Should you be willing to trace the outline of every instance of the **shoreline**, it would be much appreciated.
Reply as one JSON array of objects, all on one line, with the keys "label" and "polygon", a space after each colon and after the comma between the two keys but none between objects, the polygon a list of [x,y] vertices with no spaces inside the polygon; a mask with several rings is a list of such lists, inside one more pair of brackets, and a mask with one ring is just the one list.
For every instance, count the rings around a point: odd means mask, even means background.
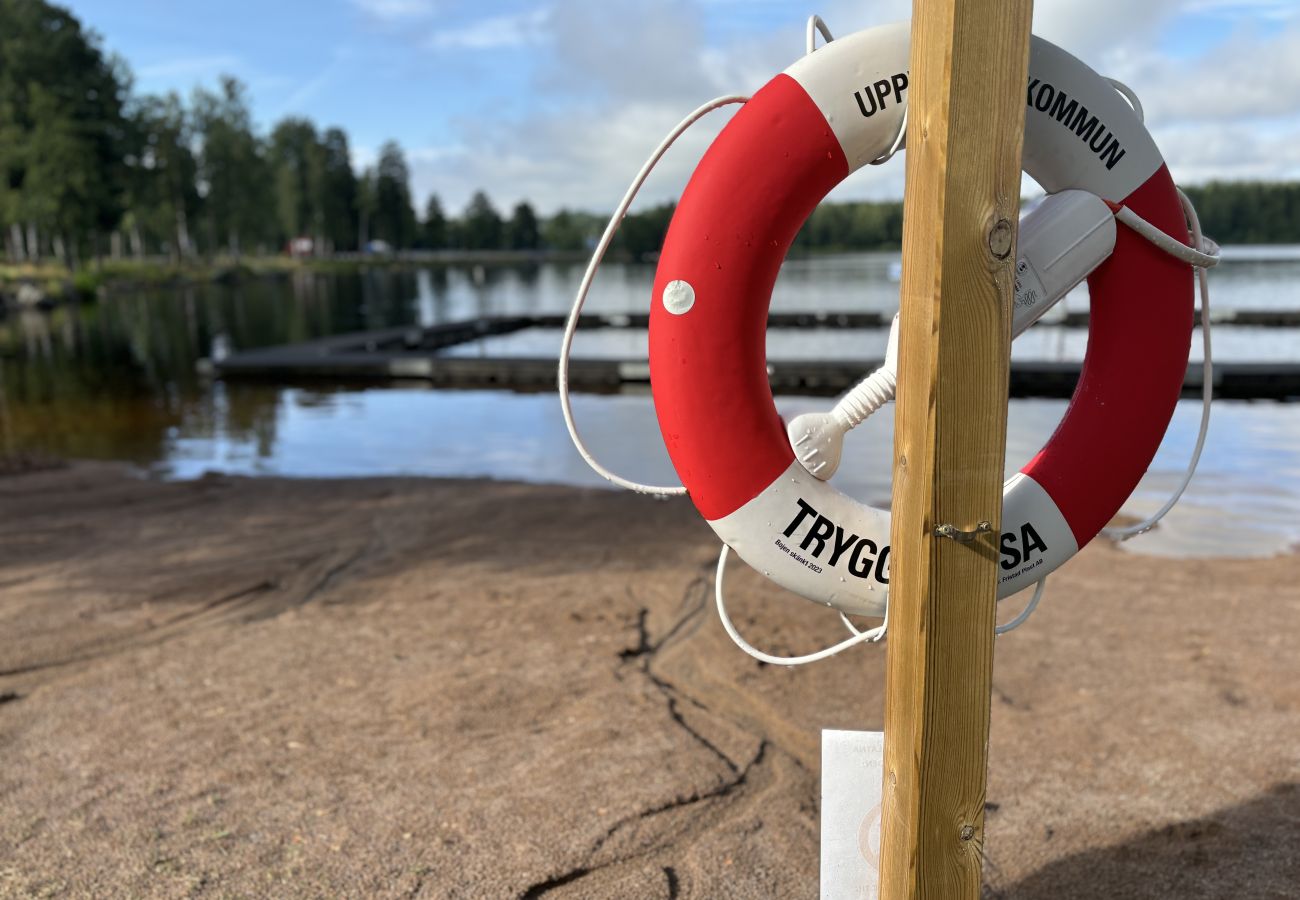
[{"label": "shoreline", "polygon": [[[689,505],[587,488],[422,478],[258,479],[215,475],[183,482],[143,478],[123,464],[85,463],[0,478],[0,723],[0,896],[43,890],[78,896],[173,896],[179,893],[404,896],[810,896],[817,891],[819,729],[880,727],[884,655],[865,650],[792,672],[758,664],[728,644],[709,602],[715,540]],[[1091,545],[1054,576],[1039,614],[999,643],[994,676],[985,879],[987,896],[1003,898],[1283,896],[1300,881],[1294,826],[1300,813],[1300,695],[1287,639],[1300,623],[1300,558],[1163,560]],[[804,652],[839,636],[837,621],[736,565],[731,577],[737,623],[751,640],[777,653]]]},{"label": "shoreline", "polygon": [[110,295],[149,287],[241,282],[245,280],[287,278],[302,273],[332,273],[355,272],[373,268],[402,270],[435,267],[514,267],[558,263],[585,264],[587,254],[564,251],[446,251],[406,251],[388,254],[344,253],[321,257],[293,257],[281,255],[199,258],[184,261],[120,259],[86,263],[74,270],[60,263],[0,263],[0,312],[29,308],[48,309],[66,302],[92,302],[100,293]]},{"label": "shoreline", "polygon": [[[586,265],[590,255],[587,251],[557,250],[409,250],[373,254],[346,252],[317,257],[295,257],[282,254],[198,257],[180,261],[157,257],[91,260],[72,270],[60,262],[20,263],[0,262],[0,315],[7,309],[45,308],[65,302],[91,301],[100,293],[110,294],[163,285],[190,285],[208,283],[235,283],[250,279],[290,277],[298,273],[342,273],[374,268],[398,270],[469,267],[512,267],[554,264]],[[1284,242],[1224,245],[1227,261],[1293,260],[1300,245]],[[788,256],[789,260],[805,260],[868,253],[899,253],[902,246],[885,244],[869,246],[794,246]],[[635,259],[611,250],[606,262],[653,263],[653,258]],[[37,289],[38,294],[18,295],[24,285]]]}]

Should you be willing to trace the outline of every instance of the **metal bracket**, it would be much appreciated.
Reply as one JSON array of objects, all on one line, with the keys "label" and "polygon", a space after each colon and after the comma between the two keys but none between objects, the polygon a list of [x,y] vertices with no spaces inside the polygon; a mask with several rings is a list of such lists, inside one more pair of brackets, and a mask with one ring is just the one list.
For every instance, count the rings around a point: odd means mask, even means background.
[{"label": "metal bracket", "polygon": [[945,537],[960,543],[971,543],[976,540],[978,535],[992,531],[990,523],[986,521],[979,521],[973,530],[961,530],[950,524],[941,524],[935,527],[934,535],[938,537]]}]

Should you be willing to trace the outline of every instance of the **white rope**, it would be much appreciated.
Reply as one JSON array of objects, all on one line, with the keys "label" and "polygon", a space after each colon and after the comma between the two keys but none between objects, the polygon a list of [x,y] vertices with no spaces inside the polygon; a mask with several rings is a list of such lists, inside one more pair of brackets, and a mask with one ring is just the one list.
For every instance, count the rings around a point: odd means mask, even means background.
[{"label": "white rope", "polygon": [[[857,628],[844,612],[840,612],[840,619],[853,636],[836,644],[813,653],[787,657],[775,656],[758,649],[741,636],[726,609],[724,584],[725,570],[730,548],[724,543],[721,548],[715,574],[715,602],[723,628],[735,644],[748,655],[764,663],[783,666],[799,666],[827,659],[859,644],[881,642],[886,638],[888,629],[888,607],[881,625],[864,631]],[[1000,635],[1012,631],[1024,623],[1036,609],[1043,595],[1047,579],[1045,576],[1037,582],[1035,591],[1026,607],[1014,618],[1004,625],[995,625],[995,634]]]},{"label": "white rope", "polygon": [[1103,529],[1103,534],[1113,540],[1124,541],[1150,530],[1178,503],[1194,476],[1208,435],[1213,393],[1213,367],[1211,337],[1210,301],[1207,268],[1217,265],[1220,258],[1217,245],[1204,238],[1194,205],[1182,190],[1177,192],[1190,228],[1194,247],[1189,247],[1163,233],[1126,208],[1121,208],[1115,217],[1161,248],[1195,267],[1201,307],[1200,316],[1203,342],[1202,389],[1202,411],[1198,436],[1186,470],[1178,486],[1163,506],[1152,516],[1136,525]]},{"label": "white rope", "polygon": [[728,95],[716,98],[699,107],[675,126],[644,163],[612,215],[585,272],[566,323],[561,346],[557,378],[561,407],[570,438],[585,462],[597,473],[614,484],[641,493],[662,496],[684,495],[688,491],[682,486],[654,486],[632,481],[616,474],[596,460],[579,435],[571,406],[568,383],[570,354],[580,315],[596,273],[615,235],[633,200],[651,172],[672,144],[689,128],[708,113],[727,105],[746,103],[750,97],[739,95]]},{"label": "white rope", "polygon": [[1047,575],[1036,582],[1036,588],[1029,602],[1019,614],[1006,624],[995,626],[995,635],[1001,635],[1014,630],[1024,624],[1036,609],[1043,595],[1047,581]]},{"label": "white rope", "polygon": [[903,146],[906,135],[909,106],[904,106],[902,115],[899,126],[893,141],[889,150],[869,163],[875,166],[881,165],[889,161]]},{"label": "white rope", "polygon": [[1136,115],[1139,121],[1144,123],[1144,112],[1143,107],[1138,97],[1134,91],[1125,84],[1117,79],[1106,77],[1105,80],[1129,103]]},{"label": "white rope", "polygon": [[819,15],[814,14],[808,18],[806,29],[806,54],[812,54],[816,48],[816,34],[819,30],[827,44],[832,43],[834,39],[828,27]]},{"label": "white rope", "polygon": [[[1126,206],[1119,206],[1115,211],[1115,218],[1168,254],[1199,269],[1211,268],[1217,265],[1220,258],[1218,245],[1211,241],[1194,237],[1195,246],[1189,246],[1174,238],[1140,217]],[[1199,234],[1199,222],[1190,201],[1182,191],[1177,190],[1189,225],[1195,222]]]},{"label": "white rope", "polygon": [[877,642],[883,639],[887,631],[887,611],[885,620],[880,626],[866,631],[859,631],[845,618],[845,622],[854,633],[853,637],[811,654],[789,657],[773,656],[755,648],[740,635],[726,611],[723,582],[730,547],[723,543],[719,556],[715,577],[715,600],[721,622],[728,635],[739,648],[752,657],[768,664],[783,666],[797,666],[819,661],[835,655],[853,646],[866,642]]},{"label": "white rope", "polygon": [[[1003,625],[995,625],[995,635],[1001,635],[1016,629],[1026,621],[1034,611],[1042,598],[1047,580],[1047,575],[1036,582],[1036,588],[1029,602],[1021,612],[1009,622]],[[855,635],[864,634],[848,618],[845,613],[840,612],[840,619],[847,629]],[[997,602],[1001,603],[1006,598],[1002,598]]]},{"label": "white rope", "polygon": [[[816,35],[819,31],[827,45],[835,39],[823,19],[818,15],[812,15],[807,19],[805,51],[806,55],[811,54],[816,50]],[[907,106],[903,106],[903,113],[898,130],[889,149],[883,154],[870,162],[871,165],[881,165],[889,161],[901,148],[905,139],[907,123]]]}]

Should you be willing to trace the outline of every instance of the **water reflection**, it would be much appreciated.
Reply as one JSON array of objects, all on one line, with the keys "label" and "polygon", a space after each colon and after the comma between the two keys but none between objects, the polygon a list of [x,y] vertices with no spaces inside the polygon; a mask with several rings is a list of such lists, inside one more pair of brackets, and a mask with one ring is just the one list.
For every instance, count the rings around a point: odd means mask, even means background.
[{"label": "water reflection", "polygon": [[[372,328],[435,324],[483,315],[564,313],[582,275],[582,264],[503,268],[372,269],[342,274],[301,273],[234,284],[160,285],[119,292],[98,303],[0,316],[0,448],[69,457],[129,460],[181,478],[210,469],[295,475],[366,475],[405,472],[593,483],[561,429],[553,397],[403,389],[313,388],[205,380],[195,369],[200,357]],[[1191,547],[1190,534],[1213,534],[1212,518],[1244,508],[1259,520],[1240,523],[1239,535],[1263,528],[1262,548],[1292,541],[1300,518],[1300,405],[1219,404],[1207,459],[1210,475],[1201,474],[1177,515],[1201,524],[1158,532],[1145,546]],[[869,253],[787,261],[772,304],[777,311],[895,309],[897,285],[890,275],[897,254]],[[1230,249],[1213,278],[1216,308],[1300,308],[1300,251]],[[672,478],[645,396],[579,398],[595,443],[607,440],[623,469],[650,482]],[[772,356],[877,357],[883,348],[884,332],[813,331],[771,336]],[[591,312],[644,312],[654,269],[648,265],[609,265],[603,270],[592,295]],[[1300,335],[1293,329],[1222,329],[1215,334],[1222,358],[1300,359]],[[1012,406],[1009,448],[1032,452],[1051,431],[1063,407],[1018,400]],[[1046,326],[1032,329],[1016,346],[1017,358],[1078,358],[1087,332]],[[539,329],[457,351],[552,356],[559,336]],[[888,422],[883,414],[857,437],[862,465],[845,465],[846,472],[887,472]],[[579,337],[580,354],[643,355],[644,332],[591,331]],[[1177,466],[1159,461],[1129,506],[1138,514],[1160,501],[1186,456],[1176,449]],[[888,496],[888,481],[857,474],[845,486],[856,495],[876,502]],[[1180,449],[1196,426],[1182,404],[1168,443]],[[791,412],[820,401],[782,400]],[[1083,293],[1066,298],[1074,309],[1087,303]]]},{"label": "water reflection", "polygon": [[[885,329],[808,328],[804,329],[770,329],[767,334],[767,359],[787,361],[830,359],[881,360],[886,349],[888,333]],[[1236,326],[1213,329],[1213,357],[1222,362],[1293,362],[1300,358],[1300,328]],[[555,356],[561,341],[560,329],[530,328],[503,335],[482,338],[443,349],[440,355],[504,358],[535,358]],[[1013,361],[1082,361],[1087,345],[1087,329],[1067,328],[1041,322],[1016,339],[1012,349]],[[648,353],[648,332],[644,329],[614,328],[582,330],[575,338],[574,358],[626,360],[645,359]],[[1192,332],[1189,360],[1200,363],[1204,353],[1199,327]]]},{"label": "water reflection", "polygon": [[[259,443],[257,431],[231,416],[239,392],[230,386],[231,402],[218,401],[216,427],[178,431],[169,441],[159,471],[169,477],[192,478],[211,471],[258,475],[349,477],[388,474],[491,478],[608,487],[571,448],[554,395],[469,391],[441,391],[420,387],[321,391],[290,388],[279,391],[275,446]],[[1123,546],[1146,554],[1268,556],[1300,543],[1300,404],[1220,402],[1197,476],[1180,504],[1153,533]],[[585,440],[601,460],[622,475],[648,483],[675,484],[676,478],[661,439],[648,395],[576,396],[573,403]],[[846,493],[878,506],[889,506],[891,487],[892,406],[887,406],[846,440],[844,461],[833,482]],[[1200,411],[1197,401],[1181,401],[1161,450],[1124,511],[1138,517],[1155,511],[1178,482],[1195,441]],[[1064,400],[1015,400],[1009,405],[1007,475],[1022,467],[1050,436],[1067,407]],[[827,407],[826,399],[785,397],[777,401],[784,418]]]}]

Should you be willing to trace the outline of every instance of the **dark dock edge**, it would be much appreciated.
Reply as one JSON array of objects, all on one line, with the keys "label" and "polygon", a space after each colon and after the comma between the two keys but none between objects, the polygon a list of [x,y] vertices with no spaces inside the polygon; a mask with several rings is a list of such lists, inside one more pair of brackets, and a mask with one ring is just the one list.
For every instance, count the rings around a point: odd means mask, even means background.
[{"label": "dark dock edge", "polygon": [[[399,327],[330,337],[297,344],[258,349],[199,363],[202,372],[224,378],[322,379],[379,381],[413,379],[444,388],[544,391],[556,388],[556,358],[486,358],[440,355],[447,348],[481,338],[507,334],[530,328],[560,329],[565,325],[563,315],[489,317],[428,327]],[[879,364],[879,360],[774,360],[768,366],[773,393],[830,396],[844,392]],[[1219,362],[1215,364],[1213,382],[1215,398],[1289,400],[1300,399],[1300,363]],[[1011,397],[1069,398],[1073,393],[1081,371],[1080,362],[1012,361],[1008,388]],[[649,366],[644,360],[575,359],[570,362],[570,385],[575,391],[606,392],[643,388],[649,383]],[[889,320],[878,313],[800,314],[772,314],[769,328],[884,328]],[[579,329],[648,327],[648,315],[586,315],[579,321]],[[1300,326],[1300,313],[1239,311],[1223,324],[1278,325],[1290,314]],[[1183,395],[1200,395],[1203,371],[1199,363],[1189,365],[1183,384]],[[1069,317],[1055,324],[1073,328]]]}]

